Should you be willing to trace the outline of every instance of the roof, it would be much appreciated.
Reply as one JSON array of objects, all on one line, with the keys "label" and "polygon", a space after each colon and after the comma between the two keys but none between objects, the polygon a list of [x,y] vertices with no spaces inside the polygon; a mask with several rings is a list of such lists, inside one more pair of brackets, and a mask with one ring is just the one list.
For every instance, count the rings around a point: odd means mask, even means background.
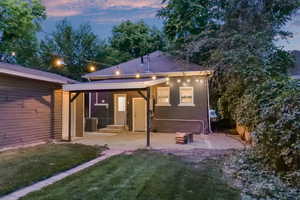
[{"label": "roof", "polygon": [[289,72],[292,78],[300,79],[300,51],[293,51],[293,55],[295,56],[295,64],[294,68],[291,68]]},{"label": "roof", "polygon": [[114,79],[106,80],[96,81],[85,83],[71,84],[65,85],[63,86],[63,90],[68,91],[84,91],[103,90],[112,90],[133,89],[142,89],[155,85],[162,83],[167,82],[167,78],[162,78],[154,80],[153,80],[149,78],[144,78],[142,79]]},{"label": "roof", "polygon": [[62,84],[77,83],[77,81],[73,80],[57,74],[46,72],[38,70],[20,66],[20,65],[11,64],[0,62],[0,73],[5,74],[31,79],[49,82]]},{"label": "roof", "polygon": [[[207,70],[197,64],[189,63],[183,60],[176,57],[170,55],[170,54],[159,51],[155,51],[149,55],[150,64],[149,65],[149,69],[148,71],[147,56],[144,56],[144,64],[141,64],[141,58],[137,58],[120,64],[115,66],[84,75],[83,78],[92,79],[118,78],[126,78],[134,77],[138,73],[143,77],[147,77],[155,75],[164,75],[172,73],[180,74],[178,72],[193,72],[198,72],[202,71]],[[120,72],[120,76],[116,77],[115,73],[118,69]]]}]

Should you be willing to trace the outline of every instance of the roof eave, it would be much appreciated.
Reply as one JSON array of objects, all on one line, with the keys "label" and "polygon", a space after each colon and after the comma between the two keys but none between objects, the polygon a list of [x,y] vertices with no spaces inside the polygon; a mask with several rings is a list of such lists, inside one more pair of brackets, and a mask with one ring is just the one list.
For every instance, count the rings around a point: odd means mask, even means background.
[{"label": "roof eave", "polygon": [[11,70],[0,68],[0,73],[1,73],[14,76],[26,78],[36,80],[44,81],[53,83],[62,84],[77,83],[77,81],[64,81],[52,78],[46,77],[41,76],[32,74],[25,73]]},{"label": "roof eave", "polygon": [[[144,73],[140,73],[140,75],[143,79],[143,77],[160,76],[176,77],[177,76],[196,76],[194,75],[203,76],[210,76],[215,72],[212,70],[203,70],[199,71],[191,71],[173,72],[159,72],[155,73],[155,72]],[[135,78],[136,76],[136,74],[126,74],[122,75],[123,74],[119,75],[89,75],[91,76],[85,75],[81,77],[84,78],[91,80],[111,79],[120,78]]]}]

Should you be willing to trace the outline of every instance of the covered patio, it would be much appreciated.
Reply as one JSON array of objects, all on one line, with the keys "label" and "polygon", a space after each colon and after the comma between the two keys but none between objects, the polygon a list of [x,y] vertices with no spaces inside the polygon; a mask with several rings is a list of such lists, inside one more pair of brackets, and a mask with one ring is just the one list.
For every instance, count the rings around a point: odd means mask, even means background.
[{"label": "covered patio", "polygon": [[[167,82],[167,78],[160,78],[156,79],[148,78],[142,79],[118,79],[104,80],[85,83],[76,84],[64,85],[63,90],[68,93],[69,104],[68,115],[68,141],[78,140],[78,138],[82,138],[82,141],[88,140],[89,141],[95,137],[95,144],[102,144],[107,135],[101,135],[101,133],[86,133],[82,128],[78,130],[72,126],[79,122],[71,119],[77,118],[76,113],[72,105],[80,95],[82,98],[82,94],[87,94],[93,92],[101,92],[99,91],[112,92],[133,91],[137,92],[146,102],[146,134],[136,134],[130,133],[126,136],[131,135],[130,137],[137,137],[140,145],[149,147],[151,134],[150,132],[151,128],[151,110],[150,106],[151,102],[151,92],[150,87],[159,84]],[[119,135],[118,138],[123,144],[127,143],[122,141],[121,135]],[[81,131],[81,134],[76,133]],[[84,117],[83,119],[83,125],[84,123]],[[84,104],[84,100],[82,103]]]},{"label": "covered patio", "polygon": [[[230,149],[242,149],[246,146],[239,140],[227,135],[222,133],[218,133],[207,135],[194,135],[194,142],[190,144],[183,145],[175,143],[175,133],[151,133],[151,148],[156,149],[169,149],[180,150],[203,149],[225,150]],[[74,138],[73,143],[77,143],[89,145],[107,145],[110,149],[123,150],[133,150],[140,149],[145,147],[145,139],[147,134],[139,132],[140,133],[107,133],[89,132],[85,134],[85,138]]]}]

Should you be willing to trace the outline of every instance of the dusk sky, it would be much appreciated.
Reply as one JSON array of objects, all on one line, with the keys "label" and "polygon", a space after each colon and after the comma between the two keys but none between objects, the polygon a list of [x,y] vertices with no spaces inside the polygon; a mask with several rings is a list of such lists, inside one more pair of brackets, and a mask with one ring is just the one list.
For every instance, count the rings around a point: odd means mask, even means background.
[{"label": "dusk sky", "polygon": [[[48,33],[53,31],[56,23],[66,17],[75,27],[83,23],[89,22],[93,29],[93,30],[101,39],[105,39],[109,37],[113,26],[118,24],[126,20],[138,21],[143,19],[147,24],[161,28],[162,26],[162,21],[156,17],[156,13],[159,8],[161,8],[161,0],[42,0],[47,9],[48,18],[43,24],[44,31]],[[298,15],[294,16],[292,21],[287,25],[286,29],[290,31],[294,34],[294,37],[286,42],[282,41],[278,42],[279,45],[283,45],[287,50],[300,50],[300,12]]]}]

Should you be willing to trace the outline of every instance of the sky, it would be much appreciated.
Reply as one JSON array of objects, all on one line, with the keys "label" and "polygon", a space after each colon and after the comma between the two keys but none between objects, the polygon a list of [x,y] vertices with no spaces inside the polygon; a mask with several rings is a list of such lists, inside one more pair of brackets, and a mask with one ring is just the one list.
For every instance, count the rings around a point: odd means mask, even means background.
[{"label": "sky", "polygon": [[[92,27],[94,33],[98,35],[102,39],[106,39],[110,36],[113,26],[120,24],[123,21],[128,20],[135,21],[144,20],[148,25],[162,28],[163,24],[162,20],[156,17],[156,12],[162,7],[161,0],[41,0],[46,7],[47,11],[47,20],[43,22],[43,30],[47,33],[52,32],[55,28],[56,23],[65,18],[66,18],[76,27],[83,23],[89,23]],[[300,12],[293,17],[293,18],[284,29],[285,29],[293,33],[294,37],[286,41],[279,41],[276,43],[288,50],[300,50]],[[41,36],[43,38],[43,32]]]}]

